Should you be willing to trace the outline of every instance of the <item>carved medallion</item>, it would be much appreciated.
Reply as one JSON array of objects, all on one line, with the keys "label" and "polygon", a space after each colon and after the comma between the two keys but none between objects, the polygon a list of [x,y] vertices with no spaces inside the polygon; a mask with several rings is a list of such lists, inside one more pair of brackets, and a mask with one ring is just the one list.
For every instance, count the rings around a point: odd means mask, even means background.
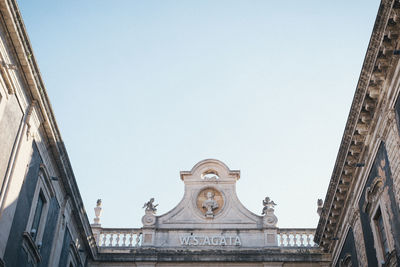
[{"label": "carved medallion", "polygon": [[144,226],[149,226],[154,225],[156,221],[156,216],[155,218],[154,214],[147,214],[142,217],[142,222]]},{"label": "carved medallion", "polygon": [[212,218],[217,214],[218,214],[222,207],[223,207],[224,201],[222,194],[217,190],[214,188],[209,187],[202,190],[200,192],[197,197],[197,202],[196,200],[197,207],[202,213],[207,218]]}]

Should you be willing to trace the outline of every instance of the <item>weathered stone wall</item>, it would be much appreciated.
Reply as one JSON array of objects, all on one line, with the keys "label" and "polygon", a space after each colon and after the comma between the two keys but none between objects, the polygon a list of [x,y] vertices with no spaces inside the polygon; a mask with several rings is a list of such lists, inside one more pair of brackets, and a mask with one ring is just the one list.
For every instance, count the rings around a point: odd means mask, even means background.
[{"label": "weathered stone wall", "polygon": [[365,243],[363,233],[359,212],[356,212],[356,217],[354,220],[354,231],[353,229],[355,243],[357,244],[356,247],[356,252],[359,266],[362,267],[366,267],[368,266],[367,261],[367,257],[365,247]]},{"label": "weathered stone wall", "polygon": [[388,151],[388,155],[390,163],[390,167],[392,172],[394,190],[396,197],[397,205],[400,206],[400,155],[399,151],[400,147],[400,130],[399,132],[400,126],[400,94],[397,98],[395,107],[395,111],[390,113],[390,124],[388,132],[386,139],[386,146]]}]

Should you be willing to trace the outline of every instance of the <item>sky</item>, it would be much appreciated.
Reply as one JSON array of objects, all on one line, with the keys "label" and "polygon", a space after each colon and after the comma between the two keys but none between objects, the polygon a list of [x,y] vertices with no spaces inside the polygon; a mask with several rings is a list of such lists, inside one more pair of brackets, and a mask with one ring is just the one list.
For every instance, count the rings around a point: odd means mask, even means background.
[{"label": "sky", "polygon": [[103,0],[65,1],[36,0],[18,2],[74,172],[89,219],[92,223],[97,198],[103,199],[102,227],[141,227],[141,218],[144,214],[143,204],[153,196],[159,205],[157,215],[164,214],[176,206],[183,196],[183,184],[179,176],[179,171],[188,171],[198,162],[207,158],[220,159],[231,169],[241,170],[241,177],[237,184],[237,193],[240,200],[251,212],[261,215],[263,199],[268,195],[276,204],[275,213],[278,218],[278,227],[315,228],[318,222],[317,199],[325,197],[349,111],[379,5],[379,1],[363,0],[312,1],[210,0],[195,1],[161,0],[133,1],[129,0],[107,1]]}]

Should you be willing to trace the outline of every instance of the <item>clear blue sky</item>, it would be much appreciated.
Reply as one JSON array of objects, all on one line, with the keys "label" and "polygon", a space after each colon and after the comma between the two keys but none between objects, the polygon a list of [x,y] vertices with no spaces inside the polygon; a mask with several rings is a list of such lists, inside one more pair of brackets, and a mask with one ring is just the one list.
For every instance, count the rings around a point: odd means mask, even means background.
[{"label": "clear blue sky", "polygon": [[97,198],[103,198],[102,224],[106,227],[141,227],[142,204],[153,196],[160,205],[158,215],[167,212],[179,202],[183,195],[183,186],[178,171],[191,169],[197,162],[206,158],[219,158],[232,169],[241,169],[241,177],[237,185],[239,200],[254,213],[261,214],[263,197],[269,196],[278,204],[276,211],[279,227],[317,227],[316,200],[325,196],[379,4],[378,0],[328,1],[258,1],[254,0],[144,1],[51,1],[18,1],[73,168],[91,222]]}]

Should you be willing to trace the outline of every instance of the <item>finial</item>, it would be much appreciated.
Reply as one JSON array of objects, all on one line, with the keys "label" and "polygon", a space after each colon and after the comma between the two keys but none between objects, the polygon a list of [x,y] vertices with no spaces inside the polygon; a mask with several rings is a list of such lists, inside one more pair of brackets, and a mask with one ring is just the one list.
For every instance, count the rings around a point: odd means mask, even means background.
[{"label": "finial", "polygon": [[322,212],[323,206],[323,201],[322,199],[318,199],[317,204],[317,212],[320,217]]},{"label": "finial", "polygon": [[102,200],[100,199],[98,199],[96,203],[96,207],[94,209],[95,213],[94,224],[92,225],[99,227],[101,226],[100,222],[100,218],[102,211]]}]

